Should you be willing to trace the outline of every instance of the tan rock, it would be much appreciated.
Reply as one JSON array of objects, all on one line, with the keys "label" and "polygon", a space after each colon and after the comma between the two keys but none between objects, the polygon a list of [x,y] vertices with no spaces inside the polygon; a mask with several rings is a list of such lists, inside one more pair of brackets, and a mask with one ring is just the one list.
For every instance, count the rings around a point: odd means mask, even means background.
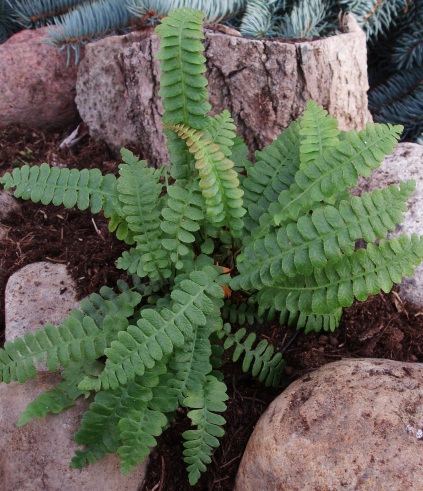
[{"label": "tan rock", "polygon": [[[423,235],[423,146],[418,144],[410,143],[399,143],[391,155],[386,157],[379,169],[376,169],[368,179],[360,179],[356,194],[361,194],[361,192],[368,192],[376,188],[381,188],[389,185],[393,183],[397,184],[401,181],[406,181],[412,179],[416,180],[416,189],[413,196],[408,202],[409,209],[404,218],[404,222],[398,226],[396,231],[389,236],[395,236],[405,233],[410,235],[414,233],[419,235]],[[413,276],[404,278],[399,290],[401,297],[418,305],[423,306],[423,264],[417,267]]]},{"label": "tan rock", "polygon": [[20,205],[17,199],[14,198],[11,193],[2,189],[0,192],[0,221],[6,218],[7,215],[11,212],[19,210]]},{"label": "tan rock", "polygon": [[248,443],[238,472],[235,491],[397,491],[421,491],[423,487],[423,441],[416,437],[417,429],[423,427],[423,365],[374,359],[359,359],[355,360],[344,360],[326,365],[294,382],[270,405],[259,421]]},{"label": "tan rock", "polygon": [[38,394],[54,387],[59,378],[58,374],[43,373],[35,380],[24,384],[12,383],[10,385],[0,384],[0,489],[7,491],[138,491],[145,477],[146,464],[138,465],[130,475],[122,476],[117,454],[108,455],[103,459],[82,469],[71,469],[70,463],[76,449],[80,448],[73,440],[73,436],[79,426],[83,412],[88,408],[88,401],[79,399],[76,406],[56,415],[49,415],[45,418],[34,420],[21,428],[16,427],[20,414]]},{"label": "tan rock", "polygon": [[59,52],[56,47],[44,43],[49,27],[32,30],[24,30],[14,35],[4,43],[0,45],[0,127],[12,124],[20,124],[28,127],[41,128],[59,128],[67,126],[75,122],[79,117],[74,100],[76,94],[75,87],[77,72],[77,67],[72,63],[67,66],[67,54],[63,51]]},{"label": "tan rock", "polygon": [[5,297],[5,319],[6,327],[5,336],[7,341],[12,341],[17,337],[21,337],[26,332],[34,332],[48,322],[58,326],[68,315],[72,309],[77,308],[79,304],[76,300],[76,291],[72,280],[68,274],[64,264],[55,264],[47,262],[29,264],[10,277],[6,286]]}]

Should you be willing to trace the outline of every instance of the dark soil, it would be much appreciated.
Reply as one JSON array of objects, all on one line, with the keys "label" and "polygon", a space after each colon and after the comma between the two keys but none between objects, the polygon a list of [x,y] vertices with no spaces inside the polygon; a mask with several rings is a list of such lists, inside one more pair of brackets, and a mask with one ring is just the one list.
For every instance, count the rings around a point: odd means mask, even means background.
[{"label": "dark soil", "polygon": [[[230,397],[227,403],[225,434],[205,474],[193,489],[198,490],[228,491],[233,489],[236,472],[246,444],[256,422],[271,401],[291,382],[302,375],[327,363],[346,358],[386,358],[400,361],[423,362],[423,312],[413,305],[402,301],[395,291],[387,295],[378,295],[346,309],[340,326],[334,333],[304,334],[293,329],[274,324],[259,328],[259,335],[274,343],[283,353],[287,364],[286,375],[280,388],[269,390],[241,371],[239,366],[228,361],[223,368]],[[112,286],[123,273],[115,269],[114,263],[126,247],[108,232],[106,220],[99,214],[93,217],[90,213],[61,207],[43,206],[23,201],[20,212],[12,214],[0,224],[7,230],[6,239],[0,243],[0,336],[4,336],[4,289],[10,275],[27,264],[44,260],[66,264],[76,284],[80,299],[105,284]],[[0,132],[0,175],[24,163],[38,165],[44,161],[53,165],[81,168],[99,167],[104,173],[111,172],[116,173],[119,161],[104,144],[95,142],[88,137],[75,148],[59,151],[58,146],[67,133],[46,133],[13,127]],[[186,476],[181,435],[189,426],[185,414],[181,412],[173,426],[164,433],[152,455],[147,479],[142,491],[182,491],[190,489]]]}]

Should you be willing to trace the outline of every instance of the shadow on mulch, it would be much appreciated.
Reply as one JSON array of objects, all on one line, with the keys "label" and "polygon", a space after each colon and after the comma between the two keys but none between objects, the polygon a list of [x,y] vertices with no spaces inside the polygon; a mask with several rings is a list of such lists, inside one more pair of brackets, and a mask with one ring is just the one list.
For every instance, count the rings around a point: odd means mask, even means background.
[{"label": "shadow on mulch", "polygon": [[[228,361],[223,369],[230,398],[227,403],[225,434],[206,472],[195,487],[190,488],[186,475],[181,434],[189,425],[184,411],[179,412],[175,424],[158,439],[158,445],[152,454],[147,479],[142,491],[171,491],[198,490],[229,491],[233,489],[236,472],[249,437],[258,419],[272,400],[290,383],[302,375],[327,363],[347,358],[384,358],[401,361],[423,362],[423,312],[413,305],[402,301],[395,291],[387,295],[380,294],[346,309],[340,327],[333,333],[314,333],[307,335],[290,328],[273,324],[258,327],[258,335],[272,342],[283,352],[287,364],[285,380],[279,389],[267,389],[242,371],[238,365]],[[81,298],[105,285],[113,286],[118,278],[125,278],[124,274],[114,268],[114,263],[125,249],[124,245],[108,232],[106,220],[100,214],[93,216],[88,212],[22,202],[20,212],[11,214],[0,225],[8,233],[0,245],[0,336],[4,335],[4,291],[8,277],[25,265],[38,261],[48,261],[66,264],[77,286],[78,293]],[[67,133],[46,133],[13,127],[0,132],[0,175],[24,163],[38,165],[44,161],[53,165],[81,168],[99,167],[104,173],[117,171],[118,161],[104,144],[95,142],[89,138],[74,150],[59,151],[58,146]]]}]

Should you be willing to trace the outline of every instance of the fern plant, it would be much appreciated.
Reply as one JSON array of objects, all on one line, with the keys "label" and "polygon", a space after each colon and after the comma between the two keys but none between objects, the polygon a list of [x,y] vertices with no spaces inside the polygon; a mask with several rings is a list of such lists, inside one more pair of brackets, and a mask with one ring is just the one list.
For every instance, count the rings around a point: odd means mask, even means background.
[{"label": "fern plant", "polygon": [[[265,339],[257,340],[253,325],[276,317],[281,324],[289,323],[307,331],[334,330],[340,322],[342,308],[391,287],[412,273],[423,257],[423,239],[417,235],[386,239],[386,234],[401,222],[415,184],[411,181],[356,197],[349,195],[360,175],[367,177],[394,148],[402,127],[370,123],[362,132],[339,132],[336,121],[311,100],[300,120],[294,123],[268,147],[257,153],[254,165],[246,159],[247,152],[228,111],[211,117],[207,96],[202,39],[203,13],[183,8],[170,13],[156,30],[160,37],[161,89],[170,166],[155,170],[124,149],[118,178],[97,171],[24,166],[0,178],[5,189],[13,189],[16,197],[104,213],[110,219],[109,228],[129,246],[116,265],[133,275],[133,286],[119,281],[117,291],[105,287],[88,299],[58,327],[48,324],[42,329],[6,344],[0,351],[0,380],[24,382],[36,376],[36,364],[44,358],[50,371],[62,370],[62,380],[56,388],[41,395],[23,412],[19,424],[69,408],[79,396],[93,398],[74,439],[85,448],[77,451],[72,463],[75,468],[92,463],[111,452],[118,452],[125,474],[145,458],[180,406],[187,409],[193,428],[183,434],[189,483],[197,483],[224,431],[227,390],[221,370],[223,350],[231,350],[233,360],[242,360],[242,368],[269,386],[278,386],[285,365],[280,352]],[[368,247],[356,250],[355,240],[364,238]]]}]

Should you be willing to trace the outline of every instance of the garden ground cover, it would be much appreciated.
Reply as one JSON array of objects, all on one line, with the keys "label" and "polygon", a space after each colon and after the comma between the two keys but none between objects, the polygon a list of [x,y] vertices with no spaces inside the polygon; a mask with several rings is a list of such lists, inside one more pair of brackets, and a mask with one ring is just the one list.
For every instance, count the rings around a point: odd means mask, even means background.
[{"label": "garden ground cover", "polygon": [[[229,360],[223,367],[230,398],[227,404],[225,435],[220,446],[213,455],[213,462],[194,488],[189,488],[182,456],[183,448],[181,434],[189,425],[183,410],[179,413],[176,423],[159,438],[157,448],[153,451],[147,479],[142,491],[183,491],[188,489],[222,491],[232,490],[236,473],[243,451],[256,422],[268,405],[288,384],[324,364],[346,358],[386,358],[400,361],[423,362],[423,309],[402,301],[395,290],[387,295],[378,295],[346,309],[340,327],[333,333],[314,333],[307,335],[273,322],[257,328],[258,335],[271,341],[282,351],[287,364],[286,373],[282,386],[274,390],[267,389],[242,371],[240,367]],[[0,245],[0,346],[4,341],[4,291],[9,276],[26,265],[38,261],[65,263],[77,287],[80,299],[106,285],[113,286],[118,278],[128,279],[124,273],[116,269],[114,263],[126,246],[108,232],[106,220],[101,216],[73,209],[22,202],[20,211],[12,214],[0,224],[8,232]],[[0,175],[22,164],[38,165],[45,161],[51,165],[84,168],[98,167],[104,173],[117,173],[120,160],[106,146],[87,137],[77,146],[71,149],[59,150],[59,145],[68,132],[46,132],[11,127],[0,131]]]}]

